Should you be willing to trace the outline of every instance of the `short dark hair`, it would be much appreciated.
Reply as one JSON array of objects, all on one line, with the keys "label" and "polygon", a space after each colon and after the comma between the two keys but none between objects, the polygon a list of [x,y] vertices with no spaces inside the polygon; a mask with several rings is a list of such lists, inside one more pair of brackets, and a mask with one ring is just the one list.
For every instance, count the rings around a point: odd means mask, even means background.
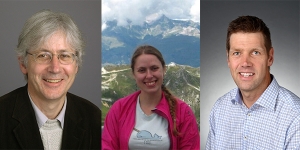
[{"label": "short dark hair", "polygon": [[241,16],[236,19],[230,22],[229,26],[227,30],[226,48],[227,52],[229,52],[230,46],[230,36],[234,33],[242,32],[245,33],[255,33],[259,32],[263,34],[264,40],[264,44],[267,51],[268,56],[269,54],[269,52],[272,47],[271,38],[270,32],[269,29],[263,21],[259,18],[255,16]]}]

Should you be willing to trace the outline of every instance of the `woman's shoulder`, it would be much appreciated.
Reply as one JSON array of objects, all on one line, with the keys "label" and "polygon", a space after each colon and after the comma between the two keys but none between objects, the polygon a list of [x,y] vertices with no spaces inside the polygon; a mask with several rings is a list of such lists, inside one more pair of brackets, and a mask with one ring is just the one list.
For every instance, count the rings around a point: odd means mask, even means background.
[{"label": "woman's shoulder", "polygon": [[184,116],[188,115],[189,116],[193,114],[193,112],[191,108],[188,104],[189,103],[187,103],[184,101],[180,99],[177,99],[177,113],[178,111],[181,115],[179,116]]},{"label": "woman's shoulder", "polygon": [[130,94],[115,101],[113,105],[112,104],[112,108],[117,109],[119,109],[123,107],[123,108],[129,105],[129,106],[135,103],[136,103],[138,95],[140,94],[140,91],[136,91],[136,92]]},{"label": "woman's shoulder", "polygon": [[177,98],[177,103],[180,107],[185,108],[190,107],[186,102],[182,100]]}]

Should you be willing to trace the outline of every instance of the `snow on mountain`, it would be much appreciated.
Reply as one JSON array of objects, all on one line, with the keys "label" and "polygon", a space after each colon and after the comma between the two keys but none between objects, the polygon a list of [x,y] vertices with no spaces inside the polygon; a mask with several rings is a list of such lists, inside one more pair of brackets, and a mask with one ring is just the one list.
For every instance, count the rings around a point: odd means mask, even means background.
[{"label": "snow on mountain", "polygon": [[103,31],[104,33],[113,31],[118,32],[124,29],[121,28],[127,29],[129,31],[131,30],[139,35],[139,36],[136,37],[143,39],[145,36],[150,35],[156,36],[159,35],[163,35],[163,38],[166,37],[173,35],[177,36],[178,35],[184,35],[198,37],[200,38],[200,24],[189,20],[188,21],[178,20],[171,20],[164,15],[158,19],[154,21],[145,21],[144,25],[143,26],[133,25],[121,26],[117,26],[117,22],[115,21],[109,21],[105,24],[105,28]]},{"label": "snow on mountain", "polygon": [[175,66],[177,65],[173,62],[170,63],[166,66],[171,66],[169,67],[174,66]]},{"label": "snow on mountain", "polygon": [[163,14],[159,19],[153,20],[146,22],[142,25],[131,25],[129,20],[128,22],[129,24],[125,26],[118,26],[117,21],[107,21],[105,24],[105,28],[102,32],[102,63],[123,64],[129,64],[130,59],[133,51],[138,45],[142,45],[147,44],[152,45],[159,49],[162,53],[167,63],[171,62],[175,62],[178,64],[188,65],[196,67],[200,66],[200,23],[194,22],[190,20],[185,21],[183,20],[173,20],[168,18]]}]

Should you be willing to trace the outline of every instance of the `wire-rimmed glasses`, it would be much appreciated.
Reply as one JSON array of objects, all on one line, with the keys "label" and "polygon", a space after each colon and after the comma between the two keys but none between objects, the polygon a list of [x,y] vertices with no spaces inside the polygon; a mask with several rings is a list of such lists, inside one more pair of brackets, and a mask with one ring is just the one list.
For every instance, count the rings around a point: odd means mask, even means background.
[{"label": "wire-rimmed glasses", "polygon": [[53,55],[57,55],[57,59],[58,58],[60,63],[62,64],[69,65],[67,64],[72,64],[74,62],[75,58],[77,55],[71,52],[62,52],[58,54],[53,54],[49,52],[42,51],[40,52],[34,53],[34,54],[27,52],[26,53],[33,56],[35,61],[40,64],[46,64],[50,62],[51,62],[51,61],[53,57]]}]

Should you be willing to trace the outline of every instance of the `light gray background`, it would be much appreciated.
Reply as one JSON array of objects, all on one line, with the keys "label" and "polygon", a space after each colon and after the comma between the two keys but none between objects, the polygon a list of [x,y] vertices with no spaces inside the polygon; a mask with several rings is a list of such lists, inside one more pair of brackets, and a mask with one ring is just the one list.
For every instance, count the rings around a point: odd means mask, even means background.
[{"label": "light gray background", "polygon": [[300,96],[300,75],[300,65],[299,34],[299,1],[275,1],[254,1],[250,2],[242,1],[213,1],[201,0],[201,48],[201,76],[200,83],[201,89],[200,106],[200,123],[201,149],[205,149],[205,146],[209,129],[209,116],[211,108],[217,99],[232,89],[236,87],[229,70],[226,59],[226,37],[228,24],[239,16],[244,15],[254,15],[262,19],[270,29],[272,42],[274,49],[274,62],[271,68],[271,72],[275,77],[279,84],[295,93],[296,95]]},{"label": "light gray background", "polygon": [[0,75],[0,96],[1,96],[13,90],[26,84],[22,73],[19,68],[15,50],[19,34],[26,20],[35,13],[43,9],[49,9],[66,13],[70,15],[78,26],[82,33],[86,43],[85,51],[87,51],[83,57],[83,63],[82,67],[79,71],[75,80],[69,92],[90,100],[100,108],[101,94],[101,0],[93,1],[89,0],[75,1],[47,1],[0,1]]}]

